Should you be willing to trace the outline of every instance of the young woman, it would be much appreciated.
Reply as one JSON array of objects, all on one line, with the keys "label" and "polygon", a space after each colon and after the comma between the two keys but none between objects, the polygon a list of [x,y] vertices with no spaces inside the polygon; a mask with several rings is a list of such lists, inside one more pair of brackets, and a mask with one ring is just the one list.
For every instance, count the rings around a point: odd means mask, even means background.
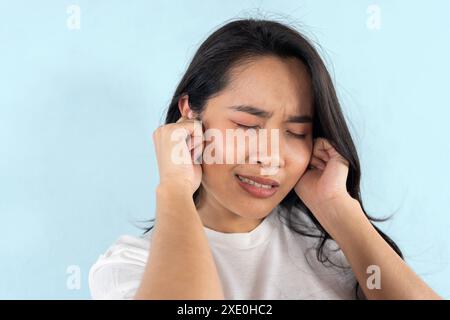
[{"label": "young woman", "polygon": [[[213,33],[199,48],[177,88],[167,113],[166,124],[156,129],[153,135],[160,177],[156,192],[156,222],[143,237],[121,236],[90,269],[89,282],[93,298],[150,299],[348,299],[361,297],[371,299],[440,299],[407,265],[399,249],[392,240],[371,223],[376,220],[365,213],[360,196],[360,166],[356,150],[342,113],[330,75],[316,50],[306,38],[294,29],[274,21],[248,19],[230,22]],[[200,137],[200,139],[188,139],[184,146],[192,157],[197,149],[206,150],[208,144],[220,142],[201,138],[207,130],[214,129],[222,133],[229,129],[254,130],[279,130],[277,162],[270,157],[256,156],[256,161],[240,163],[174,163],[172,150],[177,147],[171,135],[183,128],[187,138]],[[275,174],[261,175],[261,169],[273,167]],[[247,147],[242,154],[247,161],[252,155]],[[225,143],[220,152],[229,152],[231,147]]]}]

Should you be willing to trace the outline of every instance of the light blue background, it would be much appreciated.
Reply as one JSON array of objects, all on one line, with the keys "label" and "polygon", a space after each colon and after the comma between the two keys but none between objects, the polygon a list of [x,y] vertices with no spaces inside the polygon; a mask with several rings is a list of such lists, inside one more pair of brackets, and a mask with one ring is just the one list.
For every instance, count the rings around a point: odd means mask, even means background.
[{"label": "light blue background", "polygon": [[[280,19],[294,24],[321,44],[323,54],[335,79],[340,98],[352,125],[363,168],[363,194],[368,210],[378,217],[396,212],[393,219],[381,226],[399,243],[412,267],[441,295],[450,299],[450,225],[449,168],[450,159],[449,134],[450,14],[450,1],[243,1],[0,1],[0,298],[59,298],[63,299],[90,298],[86,279],[90,265],[121,233],[140,234],[133,223],[154,217],[154,191],[158,178],[151,137],[152,131],[163,122],[164,110],[194,51],[210,32],[227,20],[239,17],[260,17]],[[75,3],[81,7],[81,30],[68,30],[66,7]],[[79,265],[82,278],[80,290],[69,290],[66,285],[69,265]],[[375,30],[367,27],[367,7],[374,4],[381,9],[381,29]]]}]

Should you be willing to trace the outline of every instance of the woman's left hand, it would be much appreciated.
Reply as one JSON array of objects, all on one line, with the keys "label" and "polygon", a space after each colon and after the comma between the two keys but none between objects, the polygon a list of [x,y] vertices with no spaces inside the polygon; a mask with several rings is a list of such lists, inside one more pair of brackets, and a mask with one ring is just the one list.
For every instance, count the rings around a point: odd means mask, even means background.
[{"label": "woman's left hand", "polygon": [[294,189],[297,194],[305,204],[313,213],[320,222],[322,220],[317,216],[322,208],[327,207],[332,203],[336,203],[342,200],[347,200],[351,198],[347,191],[346,184],[349,168],[349,162],[341,156],[330,143],[329,141],[323,138],[318,138],[314,140],[314,145],[309,167],[298,181]]},{"label": "woman's left hand", "polygon": [[[351,197],[347,192],[346,185],[349,168],[349,164],[334,148],[326,139],[319,138],[314,141],[314,145],[310,163],[314,168],[307,170],[299,180],[294,188],[297,194],[311,211],[321,225],[337,243],[342,250],[352,269],[365,295],[369,299],[399,300],[412,299],[443,299],[428,286],[428,285],[415,274],[377,231],[366,217],[358,200]],[[388,284],[377,290],[365,286],[373,275],[368,272],[368,267],[376,265],[383,272],[379,276],[380,283]]]}]

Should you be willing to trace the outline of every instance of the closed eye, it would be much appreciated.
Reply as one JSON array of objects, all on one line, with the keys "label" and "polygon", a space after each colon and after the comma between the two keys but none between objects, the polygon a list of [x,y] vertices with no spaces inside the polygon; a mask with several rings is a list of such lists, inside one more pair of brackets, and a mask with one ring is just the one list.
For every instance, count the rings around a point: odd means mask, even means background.
[{"label": "closed eye", "polygon": [[[235,122],[236,126],[237,126],[244,129],[257,129],[261,127],[259,125],[251,126],[246,125]],[[305,139],[307,135],[308,134],[300,134],[294,133],[290,131],[286,131],[288,132],[288,134],[297,139]]]},{"label": "closed eye", "polygon": [[258,129],[259,127],[258,125],[254,126],[249,126],[241,124],[235,122],[235,124],[239,127],[246,129]]},{"label": "closed eye", "polygon": [[298,139],[304,139],[306,138],[306,134],[297,134],[290,131],[288,131],[288,135],[289,134]]}]

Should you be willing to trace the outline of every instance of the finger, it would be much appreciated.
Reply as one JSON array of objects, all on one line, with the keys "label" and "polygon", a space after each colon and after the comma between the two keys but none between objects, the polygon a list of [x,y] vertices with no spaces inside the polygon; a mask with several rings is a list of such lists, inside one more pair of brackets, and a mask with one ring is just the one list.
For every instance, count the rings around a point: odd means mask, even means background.
[{"label": "finger", "polygon": [[323,138],[316,138],[314,141],[314,148],[317,150],[325,151],[326,152],[330,151],[330,149],[334,149],[332,145],[327,139]]},{"label": "finger", "polygon": [[202,142],[203,140],[203,125],[201,121],[199,120],[193,119],[194,126],[194,130],[193,135],[195,137],[201,138]]},{"label": "finger", "polygon": [[182,116],[175,122],[178,123],[186,120],[188,119],[183,116]]},{"label": "finger", "polygon": [[194,120],[193,123],[194,128],[193,131],[187,138],[189,148],[191,149],[201,144],[203,144],[204,139],[203,130],[201,122]]},{"label": "finger", "polygon": [[[187,118],[183,116],[182,116],[175,122],[176,126],[180,126],[185,128],[189,130],[190,133],[194,132],[196,135],[200,135],[200,132],[203,132],[203,128],[201,120]],[[194,126],[194,130],[193,130],[188,126],[192,126],[192,125]]]},{"label": "finger", "polygon": [[188,144],[189,135],[195,138],[196,139],[203,139],[203,132],[201,122],[197,120],[182,118],[181,118],[174,124],[176,128],[173,128],[172,132],[177,130],[177,136],[184,136],[185,139]]},{"label": "finger", "polygon": [[202,162],[203,149],[202,145],[198,145],[193,149],[191,151],[191,158],[193,162],[193,164],[201,164]]},{"label": "finger", "polygon": [[326,165],[324,161],[316,157],[313,157],[310,162],[311,165],[316,168],[323,170],[325,169]]},{"label": "finger", "polygon": [[325,150],[317,148],[318,149],[314,150],[313,155],[317,157],[322,160],[322,161],[327,162],[330,160],[330,156]]},{"label": "finger", "polygon": [[339,161],[348,166],[349,162],[339,153],[338,153],[334,147],[327,139],[323,138],[318,138],[316,139],[314,154],[315,154],[324,160],[328,161],[327,162],[331,159],[335,159]]},{"label": "finger", "polygon": [[188,136],[187,139],[187,143],[189,150],[191,150],[203,144],[203,140],[202,137],[196,137]]},{"label": "finger", "polygon": [[176,126],[179,127],[187,129],[189,132],[189,134],[197,136],[202,136],[203,132],[202,124],[201,121],[193,119],[181,118],[176,122]]}]

